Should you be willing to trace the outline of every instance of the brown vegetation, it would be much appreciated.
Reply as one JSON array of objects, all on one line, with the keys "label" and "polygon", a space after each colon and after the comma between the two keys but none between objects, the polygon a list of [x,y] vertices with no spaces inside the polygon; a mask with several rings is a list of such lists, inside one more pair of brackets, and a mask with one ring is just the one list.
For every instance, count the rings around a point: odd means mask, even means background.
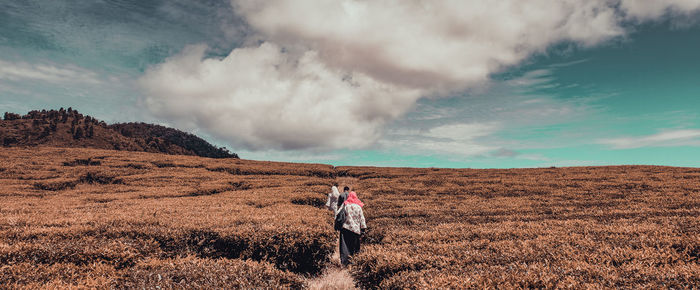
[{"label": "brown vegetation", "polygon": [[351,185],[366,205],[364,209],[369,228],[360,254],[355,257],[349,272],[362,288],[510,288],[514,287],[561,288],[690,288],[700,284],[700,169],[650,166],[624,166],[497,170],[334,167],[326,165],[281,163],[89,149],[47,148],[0,148],[0,275],[0,285],[27,287],[208,288],[255,287],[336,287],[335,280],[351,283],[343,272],[332,268],[313,283],[308,283],[309,275],[322,273],[336,247],[337,235],[332,229],[330,213],[321,206],[331,184]]},{"label": "brown vegetation", "polygon": [[[328,262],[328,256],[333,252],[336,238],[331,227],[328,211],[312,205],[298,204],[292,201],[301,196],[322,198],[332,182],[331,177],[319,178],[318,174],[330,176],[332,166],[307,164],[290,164],[101,150],[38,147],[30,149],[6,148],[0,151],[0,247],[0,285],[62,287],[71,286],[145,288],[164,287],[205,288],[260,287],[277,286],[299,288],[303,282],[302,275],[319,272]],[[231,170],[245,171],[245,175],[231,174]]]},{"label": "brown vegetation", "polygon": [[366,204],[365,212],[370,228],[361,253],[355,259],[352,272],[359,284],[366,288],[521,288],[686,288],[700,286],[700,169],[651,166],[616,166],[538,169],[482,170],[356,168],[338,168],[345,175],[358,178],[356,189]]}]

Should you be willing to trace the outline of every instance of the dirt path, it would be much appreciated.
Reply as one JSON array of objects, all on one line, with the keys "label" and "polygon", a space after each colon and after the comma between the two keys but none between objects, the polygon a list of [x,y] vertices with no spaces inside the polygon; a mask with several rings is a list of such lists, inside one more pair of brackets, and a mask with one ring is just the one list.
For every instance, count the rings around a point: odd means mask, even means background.
[{"label": "dirt path", "polygon": [[348,271],[340,266],[338,250],[331,256],[331,264],[323,270],[322,274],[315,278],[307,280],[307,285],[309,289],[357,289],[355,286],[355,282]]},{"label": "dirt path", "polygon": [[[307,285],[309,289],[356,289],[354,280],[346,268],[341,267],[337,243],[336,242],[335,249],[336,249],[334,253],[331,257],[331,264],[323,270],[323,272],[315,278],[307,280]],[[339,188],[342,191],[343,186],[348,186],[354,188],[358,178],[346,177],[340,177],[335,179],[338,182]]]}]

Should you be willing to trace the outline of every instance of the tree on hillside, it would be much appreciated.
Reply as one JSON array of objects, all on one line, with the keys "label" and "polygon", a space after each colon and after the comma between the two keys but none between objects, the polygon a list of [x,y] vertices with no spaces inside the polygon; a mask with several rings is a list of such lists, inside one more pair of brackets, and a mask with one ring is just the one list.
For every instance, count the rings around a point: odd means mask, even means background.
[{"label": "tree on hillside", "polygon": [[142,123],[123,123],[110,125],[108,127],[117,131],[126,137],[137,138],[145,138],[148,144],[151,140],[150,138],[157,137],[166,142],[161,144],[161,148],[167,148],[171,144],[176,145],[192,152],[196,155],[214,158],[238,158],[238,155],[227,150],[225,151],[192,134],[175,129],[157,125]]},{"label": "tree on hillside", "polygon": [[4,115],[4,120],[8,121],[12,120],[16,120],[21,118],[22,117],[18,114],[7,112],[5,112]]},{"label": "tree on hillside", "polygon": [[[223,147],[217,147],[194,135],[175,129],[157,125],[142,123],[115,124],[111,125],[87,115],[81,114],[71,107],[55,110],[33,110],[24,115],[6,112],[1,116],[6,120],[27,120],[20,122],[13,122],[0,127],[0,144],[14,146],[35,145],[43,143],[62,146],[83,146],[99,148],[111,148],[125,150],[160,152],[171,154],[195,155],[216,158],[239,158],[236,154],[229,151]],[[70,134],[69,141],[64,138],[65,134]],[[101,127],[95,135],[95,126]],[[91,142],[85,142],[81,139],[89,139]],[[62,131],[57,135],[59,127]],[[67,123],[70,118],[70,127]],[[78,142],[70,140],[81,140]]]},{"label": "tree on hillside", "polygon": [[51,134],[51,130],[50,126],[47,126],[46,128],[45,126],[40,136],[39,137],[40,139],[48,136]]},{"label": "tree on hillside", "polygon": [[76,127],[75,130],[75,132],[73,136],[74,139],[80,139],[84,137],[83,130],[81,127]]},{"label": "tree on hillside", "polygon": [[18,140],[14,137],[4,137],[3,140],[3,146],[9,146],[13,144],[18,142]]}]

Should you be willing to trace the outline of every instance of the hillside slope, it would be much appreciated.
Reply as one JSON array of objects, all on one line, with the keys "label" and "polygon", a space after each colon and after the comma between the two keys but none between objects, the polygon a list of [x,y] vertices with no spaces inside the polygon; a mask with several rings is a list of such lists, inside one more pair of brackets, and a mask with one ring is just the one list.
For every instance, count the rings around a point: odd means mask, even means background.
[{"label": "hillside slope", "polygon": [[4,118],[0,123],[0,139],[2,146],[7,147],[36,146],[71,147],[105,149],[186,155],[192,155],[215,158],[239,158],[235,153],[231,153],[225,148],[217,148],[206,141],[194,135],[179,130],[157,125],[142,123],[130,123],[109,125],[90,116],[86,116],[71,108],[54,110],[31,111],[27,114],[22,116],[14,113],[5,113]]}]

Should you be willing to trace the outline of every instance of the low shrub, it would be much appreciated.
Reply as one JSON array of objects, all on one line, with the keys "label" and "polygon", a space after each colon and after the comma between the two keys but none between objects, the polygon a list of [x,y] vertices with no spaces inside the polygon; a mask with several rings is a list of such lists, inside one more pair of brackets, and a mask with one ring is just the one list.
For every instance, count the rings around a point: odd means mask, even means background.
[{"label": "low shrub", "polygon": [[192,288],[205,289],[235,289],[290,288],[299,289],[304,287],[303,280],[296,275],[277,269],[269,263],[235,259],[210,259],[191,257],[176,259],[154,259],[145,261],[133,268],[117,283],[117,287],[128,289],[171,289],[175,288],[188,289]]},{"label": "low shrub", "polygon": [[325,198],[322,197],[317,194],[304,194],[304,195],[297,197],[295,197],[291,199],[291,203],[298,205],[307,205],[316,207],[320,208],[324,207],[326,202]]},{"label": "low shrub", "polygon": [[79,182],[76,180],[57,179],[59,180],[47,180],[34,183],[33,186],[34,188],[42,190],[55,191],[70,189],[74,188]]},{"label": "low shrub", "polygon": [[227,186],[223,187],[219,187],[215,188],[210,187],[200,188],[196,190],[189,193],[190,196],[199,196],[212,195],[227,191],[233,190],[236,189],[232,186]]},{"label": "low shrub", "polygon": [[101,161],[99,160],[93,160],[93,158],[87,158],[85,159],[76,159],[71,161],[67,161],[63,162],[64,167],[65,166],[75,166],[79,165],[88,166],[97,166],[101,165]]},{"label": "low shrub", "polygon": [[97,263],[78,265],[71,263],[64,263],[42,264],[31,262],[20,262],[0,267],[0,282],[1,288],[12,289],[57,289],[80,288],[111,288],[116,284],[115,281],[122,275],[112,265]]},{"label": "low shrub", "polygon": [[173,163],[169,162],[153,161],[155,162],[152,162],[153,165],[159,168],[177,167],[177,165]]},{"label": "low shrub", "polygon": [[92,184],[122,184],[124,183],[123,179],[112,176],[99,172],[88,172],[79,178],[79,182],[83,183]]}]

